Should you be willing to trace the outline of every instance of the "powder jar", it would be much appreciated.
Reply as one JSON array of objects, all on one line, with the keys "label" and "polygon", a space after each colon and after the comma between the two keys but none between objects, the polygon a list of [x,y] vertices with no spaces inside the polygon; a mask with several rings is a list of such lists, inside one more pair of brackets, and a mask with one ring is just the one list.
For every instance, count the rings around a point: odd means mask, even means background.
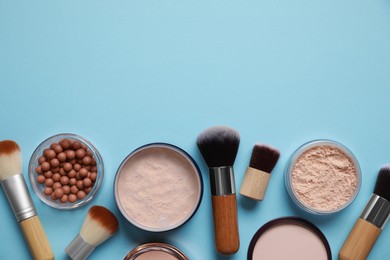
[{"label": "powder jar", "polygon": [[337,142],[329,140],[315,140],[306,143],[299,147],[291,156],[285,171],[285,186],[287,191],[291,198],[298,207],[307,212],[318,215],[325,215],[338,212],[345,208],[353,202],[359,192],[361,184],[361,172],[359,164],[352,152],[345,146]]},{"label": "powder jar", "polygon": [[147,243],[137,247],[128,254],[123,260],[151,259],[172,260],[189,260],[188,256],[184,255],[186,254],[176,247],[169,244],[163,243]]},{"label": "powder jar", "polygon": [[[247,259],[250,260],[275,259],[279,259],[300,260],[305,259],[328,260],[332,259],[331,249],[327,240],[323,233],[315,225],[304,219],[296,217],[284,217],[272,220],[263,225],[255,234],[252,239],[248,248]],[[281,250],[275,250],[276,248]]]},{"label": "powder jar", "polygon": [[143,146],[135,150],[126,157],[119,167],[115,179],[114,187],[116,204],[124,217],[131,223],[137,227],[144,230],[154,232],[161,232],[174,229],[186,223],[196,212],[200,204],[203,192],[203,182],[200,171],[196,163],[191,156],[181,149],[173,145],[164,143],[151,143]]}]

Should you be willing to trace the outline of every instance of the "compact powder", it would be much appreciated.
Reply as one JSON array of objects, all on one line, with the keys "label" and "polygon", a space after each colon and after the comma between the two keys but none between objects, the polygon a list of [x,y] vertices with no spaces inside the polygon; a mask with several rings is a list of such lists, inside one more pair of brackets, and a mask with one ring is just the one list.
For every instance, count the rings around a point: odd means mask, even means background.
[{"label": "compact powder", "polygon": [[248,260],[273,260],[278,259],[301,260],[327,260],[331,259],[331,254],[329,245],[325,237],[319,229],[309,222],[299,218],[292,217],[288,218],[281,218],[269,222],[259,229],[252,239],[248,252]]},{"label": "compact powder", "polygon": [[133,224],[140,228],[150,231],[166,231],[177,227],[186,222],[196,211],[200,202],[202,194],[202,182],[199,170],[195,163],[190,156],[180,149],[174,146],[166,144],[150,144],[142,147],[133,152],[125,159],[119,168],[115,182],[115,194],[118,207],[124,216]]}]

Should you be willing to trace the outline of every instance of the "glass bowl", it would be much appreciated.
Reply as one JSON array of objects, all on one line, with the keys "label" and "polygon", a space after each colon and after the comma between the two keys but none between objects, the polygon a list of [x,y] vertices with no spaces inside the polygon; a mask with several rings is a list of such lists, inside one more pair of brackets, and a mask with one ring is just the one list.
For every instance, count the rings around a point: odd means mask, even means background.
[{"label": "glass bowl", "polygon": [[[338,212],[344,209],[352,203],[355,199],[360,190],[361,184],[361,172],[359,164],[356,158],[352,152],[348,148],[341,144],[331,140],[321,139],[319,140],[314,140],[306,143],[299,147],[291,156],[287,165],[285,173],[285,186],[287,191],[291,198],[298,207],[307,212],[317,215],[326,215]],[[351,162],[355,169],[357,178],[356,182],[356,186],[351,196],[345,203],[334,209],[326,210],[318,209],[307,204],[306,204],[300,199],[293,186],[292,175],[294,166],[299,158],[307,151],[312,148],[318,147],[320,146],[327,146],[335,148],[342,152]]]},{"label": "glass bowl", "polygon": [[[31,186],[38,197],[47,205],[57,209],[66,210],[74,209],[86,204],[93,199],[96,194],[100,188],[103,180],[104,174],[104,170],[102,157],[94,146],[87,140],[79,135],[67,133],[63,133],[50,137],[42,142],[35,150],[32,155],[29,164],[28,173]],[[97,173],[95,182],[92,188],[89,192],[84,198],[78,199],[72,203],[68,201],[63,203],[59,200],[53,200],[50,196],[45,194],[44,191],[45,185],[37,182],[38,173],[35,171],[39,165],[38,159],[43,155],[44,150],[50,148],[51,144],[59,142],[64,139],[68,139],[71,141],[79,141],[81,144],[86,146],[87,150],[91,151],[93,157],[96,161],[96,171]]]}]

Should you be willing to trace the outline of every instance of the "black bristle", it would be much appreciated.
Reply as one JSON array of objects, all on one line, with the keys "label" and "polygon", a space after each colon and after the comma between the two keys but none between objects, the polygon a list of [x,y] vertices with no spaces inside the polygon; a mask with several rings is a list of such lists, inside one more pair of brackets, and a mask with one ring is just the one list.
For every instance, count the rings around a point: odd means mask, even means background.
[{"label": "black bristle", "polygon": [[374,193],[384,198],[389,201],[390,201],[390,164],[389,164],[382,166],[382,167],[379,172],[374,191]]},{"label": "black bristle", "polygon": [[280,154],[278,150],[267,145],[261,144],[256,144],[253,149],[250,161],[250,167],[269,173],[271,173],[271,172],[275,166],[280,156]]},{"label": "black bristle", "polygon": [[205,130],[198,136],[197,141],[197,145],[206,163],[210,167],[233,166],[237,153],[239,145],[240,139],[239,133],[234,129],[228,127],[222,126],[215,126]]}]

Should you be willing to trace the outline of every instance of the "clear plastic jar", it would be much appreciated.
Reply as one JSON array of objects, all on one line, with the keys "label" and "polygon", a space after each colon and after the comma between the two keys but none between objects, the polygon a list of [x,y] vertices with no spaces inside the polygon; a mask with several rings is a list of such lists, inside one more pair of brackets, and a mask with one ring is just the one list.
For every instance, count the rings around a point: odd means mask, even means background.
[{"label": "clear plastic jar", "polygon": [[[352,203],[356,197],[360,189],[361,183],[361,172],[359,164],[356,158],[352,152],[348,148],[341,144],[337,142],[330,140],[315,140],[306,143],[299,147],[291,156],[285,171],[285,186],[287,191],[291,198],[298,207],[307,212],[318,215],[325,215],[334,213],[338,212],[342,210]],[[308,150],[317,147],[322,147],[327,147],[325,146],[333,147],[337,149],[343,153],[346,157],[350,159],[356,171],[356,184],[353,192],[349,199],[345,203],[334,209],[330,210],[320,210],[305,203],[300,199],[294,187],[292,177],[294,166],[299,158]]]},{"label": "clear plastic jar", "polygon": [[[39,198],[46,204],[54,208],[64,210],[74,209],[86,204],[87,203],[92,200],[100,188],[103,180],[104,174],[104,170],[102,157],[94,146],[89,141],[82,137],[76,134],[64,133],[65,134],[60,134],[50,137],[42,142],[35,150],[32,155],[29,164],[29,177],[30,183],[34,191]],[[58,200],[54,200],[49,196],[44,193],[45,185],[37,182],[37,175],[36,169],[39,164],[38,159],[43,153],[45,149],[49,148],[51,144],[59,142],[64,139],[68,139],[72,141],[78,141],[86,146],[91,152],[96,161],[97,175],[96,180],[91,191],[82,199],[79,199],[72,203],[68,201],[63,203]]]}]

